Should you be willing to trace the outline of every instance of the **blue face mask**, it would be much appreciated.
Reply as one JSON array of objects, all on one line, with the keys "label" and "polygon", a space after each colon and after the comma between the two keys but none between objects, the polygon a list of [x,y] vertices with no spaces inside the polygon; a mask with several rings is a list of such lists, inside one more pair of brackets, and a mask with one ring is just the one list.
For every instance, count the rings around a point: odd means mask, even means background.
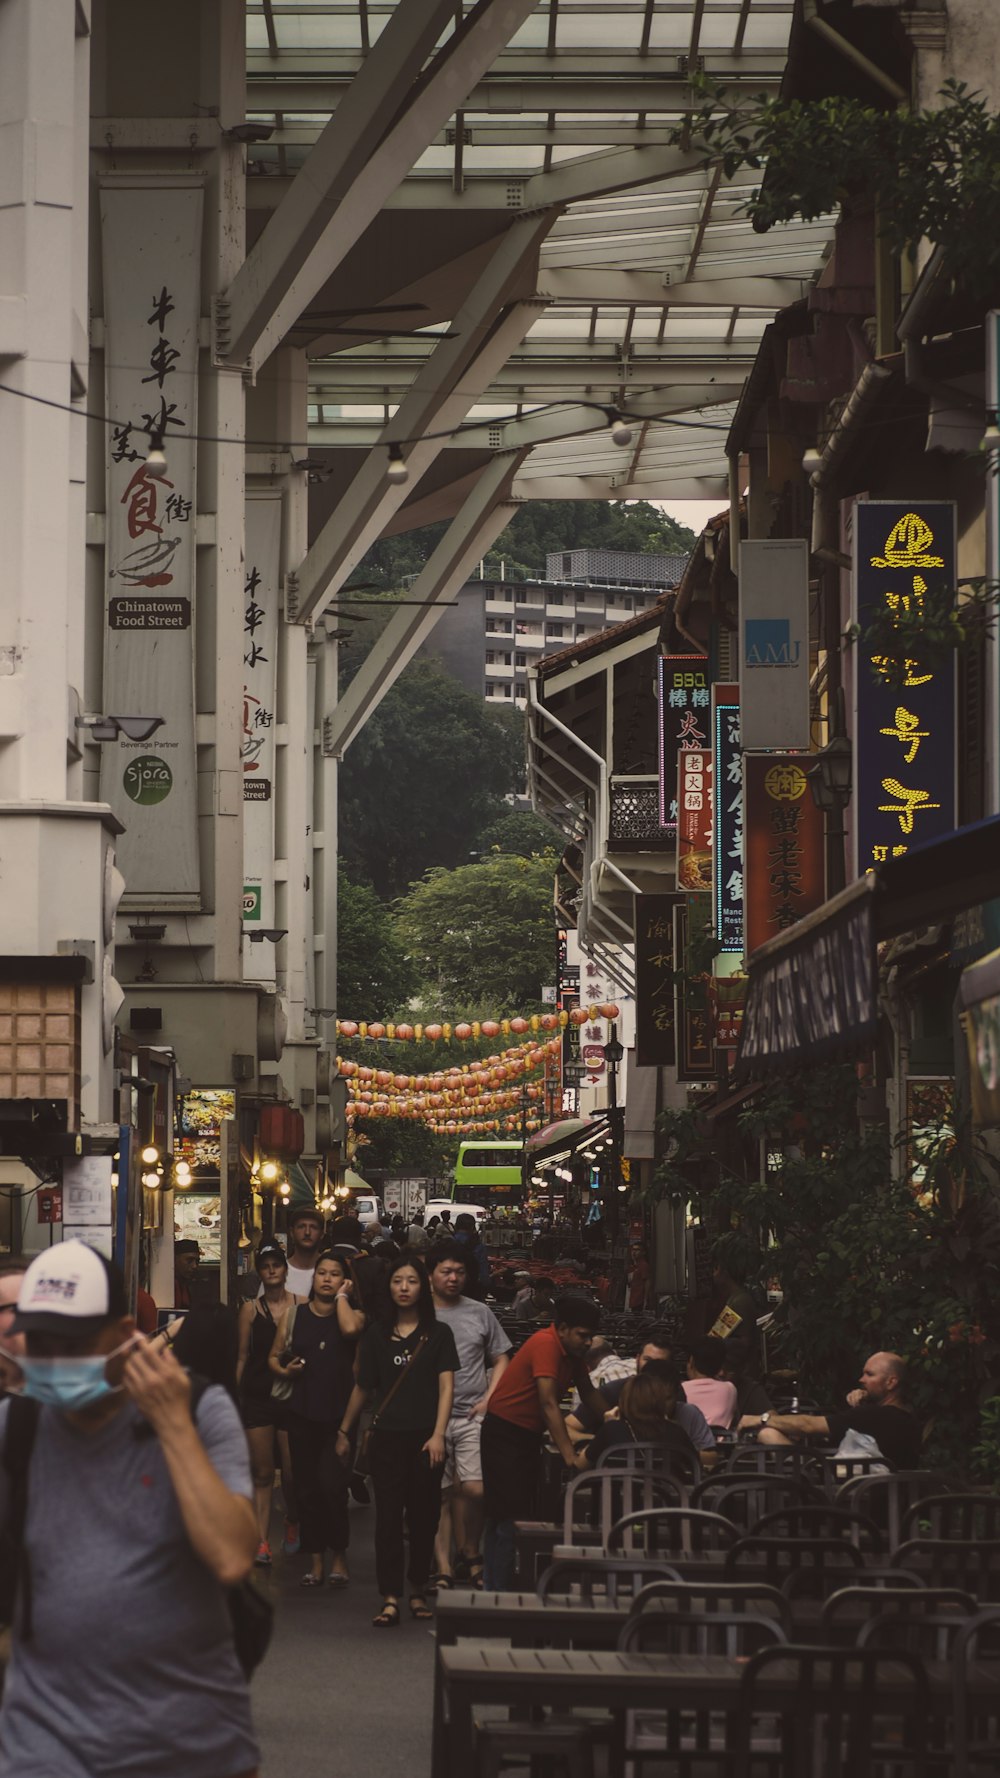
[{"label": "blue face mask", "polygon": [[79,1411],[118,1391],[122,1385],[112,1386],[106,1379],[106,1368],[110,1359],[134,1344],[134,1336],[111,1352],[77,1358],[42,1358],[26,1356],[16,1361],[24,1379],[21,1394],[29,1398],[64,1411]]}]

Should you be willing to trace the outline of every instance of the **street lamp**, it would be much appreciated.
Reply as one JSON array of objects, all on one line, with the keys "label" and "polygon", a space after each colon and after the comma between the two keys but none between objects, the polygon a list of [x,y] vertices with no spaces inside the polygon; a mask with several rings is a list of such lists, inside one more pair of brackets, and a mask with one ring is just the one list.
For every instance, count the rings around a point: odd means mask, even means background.
[{"label": "street lamp", "polygon": [[608,1043],[604,1045],[603,1051],[608,1070],[607,1111],[611,1150],[610,1165],[612,1192],[609,1203],[612,1208],[612,1215],[609,1220],[613,1240],[617,1232],[617,1189],[621,1183],[620,1161],[621,1157],[622,1113],[618,1105],[617,1090],[618,1069],[624,1058],[624,1048],[618,1039],[616,1022],[610,1024],[610,1035]]},{"label": "street lamp", "polygon": [[834,895],[845,887],[844,830],[844,812],[851,798],[852,786],[853,749],[850,739],[844,734],[833,736],[825,748],[818,752],[815,765],[807,773],[815,805],[826,817],[827,857],[827,887],[829,895]]}]

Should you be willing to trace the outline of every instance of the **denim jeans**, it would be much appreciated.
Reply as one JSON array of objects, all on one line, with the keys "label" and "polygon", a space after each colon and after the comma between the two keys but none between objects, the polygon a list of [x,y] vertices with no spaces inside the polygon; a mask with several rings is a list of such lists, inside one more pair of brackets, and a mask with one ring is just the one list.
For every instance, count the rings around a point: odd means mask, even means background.
[{"label": "denim jeans", "polygon": [[487,1518],[483,1545],[484,1563],[483,1586],[486,1591],[512,1591],[514,1584],[515,1554],[515,1521],[511,1519],[498,1520]]}]

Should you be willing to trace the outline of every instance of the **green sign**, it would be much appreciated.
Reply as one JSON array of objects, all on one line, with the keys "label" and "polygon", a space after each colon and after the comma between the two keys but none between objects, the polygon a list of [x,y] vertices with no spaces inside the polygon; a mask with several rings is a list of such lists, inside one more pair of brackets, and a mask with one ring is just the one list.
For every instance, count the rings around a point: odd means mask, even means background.
[{"label": "green sign", "polygon": [[123,775],[123,787],[130,800],[139,805],[153,805],[161,802],[168,796],[173,784],[172,773],[166,760],[156,755],[148,755],[128,760]]},{"label": "green sign", "polygon": [[262,916],[262,888],[260,884],[245,884],[243,888],[242,901],[242,916],[244,921],[260,921]]}]

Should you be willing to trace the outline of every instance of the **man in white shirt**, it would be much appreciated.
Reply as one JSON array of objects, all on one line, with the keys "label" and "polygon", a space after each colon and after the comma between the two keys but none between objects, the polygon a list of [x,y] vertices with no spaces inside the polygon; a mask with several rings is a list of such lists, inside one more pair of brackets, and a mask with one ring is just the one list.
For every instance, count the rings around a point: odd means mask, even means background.
[{"label": "man in white shirt", "polygon": [[[466,1250],[453,1239],[437,1243],[431,1256],[430,1278],[437,1317],[452,1329],[461,1366],[455,1376],[453,1409],[445,1434],[446,1455],[444,1480],[445,1500],[450,1502],[457,1566],[463,1579],[480,1587],[483,1566],[480,1551],[484,1514],[480,1444],[483,1417],[492,1394],[509,1363],[511,1343],[489,1307],[463,1294],[466,1280]],[[439,1583],[451,1584],[445,1536],[439,1535],[437,1551]]]},{"label": "man in white shirt", "polygon": [[309,1297],[324,1230],[324,1219],[319,1210],[309,1206],[303,1206],[291,1211],[288,1222],[288,1230],[291,1244],[286,1289],[296,1296]]}]

